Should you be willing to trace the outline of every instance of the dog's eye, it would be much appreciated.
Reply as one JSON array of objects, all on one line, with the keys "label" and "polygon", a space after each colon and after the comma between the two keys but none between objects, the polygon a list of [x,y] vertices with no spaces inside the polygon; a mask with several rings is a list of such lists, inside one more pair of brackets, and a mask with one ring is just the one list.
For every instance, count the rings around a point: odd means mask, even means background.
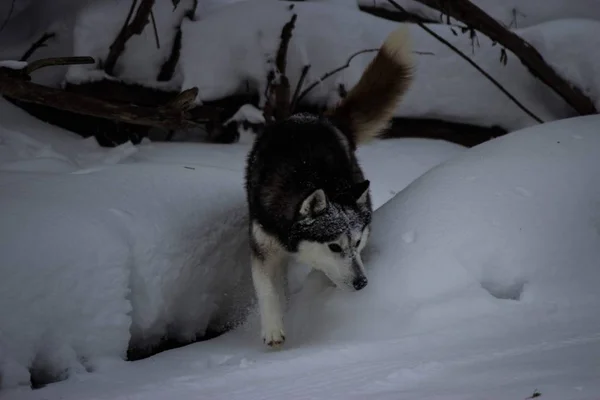
[{"label": "dog's eye", "polygon": [[329,244],[328,246],[331,251],[333,252],[340,253],[342,250],[341,246],[340,246],[337,244]]}]

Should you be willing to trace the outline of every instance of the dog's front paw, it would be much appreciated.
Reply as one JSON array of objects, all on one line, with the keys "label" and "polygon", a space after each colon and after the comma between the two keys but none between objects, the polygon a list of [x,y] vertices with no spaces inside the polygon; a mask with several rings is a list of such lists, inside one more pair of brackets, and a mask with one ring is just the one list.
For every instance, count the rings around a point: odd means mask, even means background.
[{"label": "dog's front paw", "polygon": [[275,348],[279,347],[284,344],[285,340],[285,334],[283,328],[273,328],[264,330],[262,335],[264,343],[269,346]]}]

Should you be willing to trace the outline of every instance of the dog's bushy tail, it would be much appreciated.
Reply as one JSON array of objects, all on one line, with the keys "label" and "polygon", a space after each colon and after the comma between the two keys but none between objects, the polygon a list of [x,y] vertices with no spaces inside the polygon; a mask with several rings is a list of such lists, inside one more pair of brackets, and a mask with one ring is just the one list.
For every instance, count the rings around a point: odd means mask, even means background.
[{"label": "dog's bushy tail", "polygon": [[412,51],[408,29],[403,25],[388,36],[377,54],[367,67],[358,82],[338,105],[327,113],[331,117],[337,122],[341,124],[344,132],[355,147],[377,136],[386,127],[393,115],[399,100],[406,91],[412,81]]}]

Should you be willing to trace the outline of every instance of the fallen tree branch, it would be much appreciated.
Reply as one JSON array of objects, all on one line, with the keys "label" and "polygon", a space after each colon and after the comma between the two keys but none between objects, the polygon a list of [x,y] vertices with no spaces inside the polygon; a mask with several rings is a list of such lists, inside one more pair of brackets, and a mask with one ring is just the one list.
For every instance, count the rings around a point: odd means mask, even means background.
[{"label": "fallen tree branch", "polygon": [[386,129],[380,136],[381,139],[399,138],[424,138],[429,139],[442,140],[468,147],[472,147],[497,137],[505,135],[508,131],[502,127],[496,126],[487,127],[464,123],[447,121],[430,118],[402,117],[396,117],[392,119],[389,129]]},{"label": "fallen tree branch", "polygon": [[[417,25],[453,51],[472,66],[491,82],[515,104],[527,114],[539,123],[543,123],[544,121],[527,108],[509,92],[494,78],[484,70],[475,62],[456,47],[422,23],[418,22]],[[393,0],[387,0],[393,5],[401,10],[405,9]]]},{"label": "fallen tree branch", "polygon": [[132,0],[132,4],[123,26],[109,49],[109,53],[104,64],[104,71],[110,75],[114,75],[114,69],[118,59],[125,49],[126,42],[134,35],[140,35],[149,21],[152,8],[154,4],[154,0],[142,0],[132,21],[131,18],[135,7],[137,4],[137,0]]},{"label": "fallen tree branch", "polygon": [[20,61],[27,61],[33,54],[36,51],[40,48],[45,47],[48,40],[55,37],[57,35],[54,33],[44,33],[40,38],[32,44],[28,50],[24,53],[20,59]]},{"label": "fallen tree branch", "polygon": [[299,103],[308,93],[325,80],[329,78],[339,72],[349,67],[352,60],[357,56],[365,53],[378,51],[380,49],[367,49],[359,51],[351,55],[348,59],[344,65],[337,68],[324,74],[321,78],[314,82],[305,89],[301,93],[298,97],[296,103]]},{"label": "fallen tree branch", "polygon": [[37,104],[82,115],[92,116],[135,125],[147,126],[165,129],[175,129],[198,126],[211,118],[216,111],[197,107],[190,111],[168,107],[144,107],[131,104],[115,103],[54,88],[44,86],[16,77],[4,68],[0,68],[0,93],[8,97],[22,102]]},{"label": "fallen tree branch", "polygon": [[178,95],[171,101],[165,105],[165,107],[182,110],[189,110],[195,107],[195,100],[199,92],[197,87],[193,87],[182,92]]},{"label": "fallen tree branch", "polygon": [[[519,36],[506,28],[497,21],[488,15],[484,11],[468,0],[415,0],[420,3],[443,12],[470,27],[479,31],[512,52],[528,69],[534,75],[560,96],[575,110],[581,115],[587,115],[597,113],[594,103],[577,87],[563,78],[551,67],[547,63],[542,56],[534,47]],[[399,6],[394,0],[387,0],[398,8]]]}]

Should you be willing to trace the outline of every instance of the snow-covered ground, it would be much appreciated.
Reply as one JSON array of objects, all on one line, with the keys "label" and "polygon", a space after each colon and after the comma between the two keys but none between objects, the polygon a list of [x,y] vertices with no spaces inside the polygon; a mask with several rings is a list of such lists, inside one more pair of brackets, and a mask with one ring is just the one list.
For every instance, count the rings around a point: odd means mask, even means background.
[{"label": "snow-covered ground", "polygon": [[[125,347],[127,310],[132,309],[133,324],[144,325],[136,318],[168,312],[155,320],[160,325],[170,318],[188,325],[204,314],[192,314],[194,297],[183,298],[193,274],[183,275],[184,259],[196,259],[198,271],[217,274],[216,269],[241,267],[247,256],[234,232],[242,230],[241,145],[214,147],[209,152],[195,145],[153,145],[110,167],[66,173],[3,172],[2,220],[15,222],[2,225],[3,267],[2,291],[3,350],[30,357],[36,349],[56,363],[83,350],[108,352],[88,367],[92,373],[79,372],[64,381],[33,391],[23,387],[4,390],[2,399],[83,399],[312,398],[524,399],[538,390],[544,399],[597,399],[600,393],[600,322],[596,316],[600,300],[600,208],[599,116],[591,116],[552,123],[522,130],[465,151],[433,141],[383,141],[361,150],[361,160],[375,183],[376,206],[373,235],[365,258],[370,280],[368,290],[348,294],[329,286],[320,274],[299,275],[287,316],[288,341],[281,351],[269,351],[260,343],[254,313],[242,327],[217,338],[131,363],[120,362],[115,355]],[[205,237],[210,219],[234,236]],[[408,183],[444,158],[445,162]],[[179,271],[183,274],[178,282],[168,278]],[[211,241],[211,254],[204,252],[207,239]],[[185,242],[175,247],[172,235]],[[194,283],[206,286],[211,277]],[[43,353],[45,343],[55,352]],[[126,294],[128,273],[131,293]],[[189,234],[195,224],[198,235]]]},{"label": "snow-covered ground", "polygon": [[[424,399],[525,399],[539,390],[542,399],[600,399],[600,291],[600,157],[599,115],[532,126],[468,150],[448,143],[413,139],[379,141],[359,149],[359,158],[372,185],[375,210],[373,235],[364,257],[370,284],[361,292],[347,294],[328,285],[322,276],[294,265],[291,301],[286,316],[287,343],[281,351],[270,351],[260,341],[249,276],[243,170],[251,136],[233,145],[158,143],[127,144],[110,149],[34,119],[0,99],[0,398],[14,400],[43,399],[281,399],[413,398]],[[199,5],[199,21],[184,23],[181,69],[172,83],[199,87],[201,101],[232,93],[245,78],[260,87],[266,75],[265,55],[275,52],[281,27],[291,16],[287,3],[271,0],[210,0]],[[488,82],[424,32],[412,26],[417,61],[416,82],[398,108],[398,115],[433,117],[518,129],[534,124]],[[290,48],[288,70],[294,83],[303,64],[311,63],[307,84],[342,63],[355,51],[377,47],[397,24],[363,14],[335,0],[293,4],[298,19]],[[536,46],[548,61],[600,103],[600,22],[561,18],[597,17],[587,0],[547,3],[539,12],[531,8],[530,26],[515,31]],[[561,100],[531,77],[510,53],[506,67],[499,63],[500,50],[480,35],[472,57],[539,116],[549,121],[573,115]],[[128,9],[128,1],[100,0],[76,17],[68,13],[58,27],[62,34],[36,56],[56,55],[57,49],[103,55],[118,24],[101,24],[106,10]],[[121,78],[150,84],[167,48],[157,49],[149,26],[118,70]],[[227,323],[243,321],[242,325],[220,337],[133,362],[123,362],[128,347],[154,345],[164,336],[186,340]],[[357,56],[349,68],[311,92],[312,101],[336,102],[336,84],[355,82],[372,55]],[[471,55],[469,37],[440,26],[434,29]],[[172,30],[179,15],[166,0],[156,25]],[[503,20],[516,2],[476,1]],[[16,60],[25,49],[23,43],[2,48],[0,60]],[[34,391],[28,388],[31,378],[36,382],[63,380]],[[56,83],[65,75],[55,70],[38,79]],[[74,69],[70,79],[86,79],[85,71]],[[16,7],[24,22],[27,11],[23,0]],[[533,6],[534,0],[519,2],[518,12]],[[25,25],[22,33],[38,34]],[[39,19],[54,24],[48,14]]]},{"label": "snow-covered ground", "polygon": [[[249,140],[236,145],[162,144],[124,145],[114,149],[102,149],[91,140],[84,140],[32,119],[3,101],[0,137],[0,200],[3,222],[0,228],[0,320],[4,321],[0,334],[0,365],[1,385],[6,387],[29,381],[28,367],[61,376],[96,368],[104,359],[123,358],[129,342],[134,346],[153,345],[164,335],[185,340],[243,316],[252,296],[249,279],[246,207],[242,176]],[[375,206],[381,205],[422,173],[460,151],[460,147],[442,142],[411,140],[379,142],[360,150],[361,159],[372,181]]]}]

